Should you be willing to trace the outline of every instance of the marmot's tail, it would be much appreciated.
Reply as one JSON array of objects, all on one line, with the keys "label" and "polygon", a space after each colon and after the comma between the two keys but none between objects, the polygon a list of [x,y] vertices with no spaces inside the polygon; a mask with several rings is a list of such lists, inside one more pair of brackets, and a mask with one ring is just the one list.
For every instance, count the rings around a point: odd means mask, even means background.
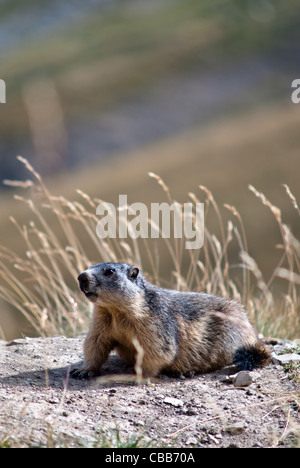
[{"label": "marmot's tail", "polygon": [[259,339],[254,345],[243,346],[237,349],[234,355],[233,362],[237,367],[239,371],[244,370],[252,370],[258,367],[262,367],[266,365],[270,362],[270,355],[263,343]]}]

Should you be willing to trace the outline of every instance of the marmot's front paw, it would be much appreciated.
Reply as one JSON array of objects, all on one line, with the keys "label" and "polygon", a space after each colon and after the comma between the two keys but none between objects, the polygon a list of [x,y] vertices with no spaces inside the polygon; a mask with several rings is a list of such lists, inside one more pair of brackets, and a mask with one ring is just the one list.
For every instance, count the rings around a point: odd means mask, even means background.
[{"label": "marmot's front paw", "polygon": [[95,375],[94,372],[91,371],[87,369],[78,369],[76,368],[72,370],[70,374],[73,378],[77,378],[81,380],[84,379],[90,379]]}]

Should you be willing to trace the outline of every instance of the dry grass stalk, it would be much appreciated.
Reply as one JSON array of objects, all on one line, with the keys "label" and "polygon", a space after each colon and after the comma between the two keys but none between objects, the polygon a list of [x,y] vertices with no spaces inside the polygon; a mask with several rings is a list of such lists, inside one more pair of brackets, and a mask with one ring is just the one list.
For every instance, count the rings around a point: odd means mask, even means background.
[{"label": "dry grass stalk", "polygon": [[[40,176],[24,158],[17,157],[33,175],[33,180],[24,182],[14,181],[8,183],[29,191],[29,198],[19,196],[15,197],[27,206],[33,218],[26,226],[20,226],[16,219],[11,219],[24,242],[24,255],[22,259],[4,247],[0,247],[0,296],[21,312],[38,334],[47,335],[61,333],[72,335],[86,329],[88,318],[86,299],[79,294],[76,276],[94,260],[100,261],[122,261],[141,265],[147,261],[151,268],[150,275],[157,285],[162,283],[159,272],[159,250],[156,246],[150,249],[147,239],[118,239],[110,238],[99,240],[96,233],[97,218],[95,209],[101,200],[92,198],[80,190],[76,190],[82,201],[71,201],[61,196],[53,196],[48,190]],[[161,239],[173,265],[170,287],[185,290],[197,290],[242,300],[248,308],[251,317],[258,329],[268,335],[276,333],[289,338],[296,337],[300,330],[298,292],[300,280],[300,243],[282,220],[282,212],[252,186],[248,187],[275,216],[282,236],[282,258],[269,281],[264,280],[257,263],[249,256],[246,234],[242,219],[235,207],[228,205],[224,206],[238,221],[238,227],[229,219],[224,221],[220,210],[211,192],[204,186],[199,187],[205,195],[205,219],[211,207],[219,225],[220,237],[210,231],[206,221],[204,247],[193,251],[184,249],[184,239]],[[170,204],[174,203],[169,189],[158,175],[150,173],[163,190]],[[280,300],[272,288],[274,281],[280,280],[287,290]],[[229,247],[241,252],[241,265],[234,265],[229,257]],[[299,209],[295,198],[287,186],[284,187],[298,214]],[[199,203],[199,197],[190,192],[189,196],[193,203]],[[91,259],[87,252],[92,248],[95,253]],[[149,231],[153,226],[153,220],[148,218]],[[154,227],[161,235],[161,226]],[[242,283],[236,280],[241,275]]]}]

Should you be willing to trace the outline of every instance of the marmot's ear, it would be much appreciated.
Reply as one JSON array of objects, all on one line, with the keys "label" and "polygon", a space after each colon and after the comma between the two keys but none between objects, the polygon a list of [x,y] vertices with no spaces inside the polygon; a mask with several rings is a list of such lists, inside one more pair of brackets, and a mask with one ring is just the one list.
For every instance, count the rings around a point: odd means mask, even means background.
[{"label": "marmot's ear", "polygon": [[133,266],[129,271],[129,275],[128,273],[129,278],[134,279],[138,276],[139,272],[139,269],[137,267]]}]

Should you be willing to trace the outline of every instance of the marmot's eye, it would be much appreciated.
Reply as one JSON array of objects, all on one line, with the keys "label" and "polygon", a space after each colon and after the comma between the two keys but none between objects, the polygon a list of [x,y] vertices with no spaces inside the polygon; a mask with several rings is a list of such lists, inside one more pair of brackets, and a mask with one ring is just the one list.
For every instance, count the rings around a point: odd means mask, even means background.
[{"label": "marmot's eye", "polygon": [[104,270],[104,276],[109,276],[115,273],[115,269],[111,268],[107,268],[109,269]]}]

